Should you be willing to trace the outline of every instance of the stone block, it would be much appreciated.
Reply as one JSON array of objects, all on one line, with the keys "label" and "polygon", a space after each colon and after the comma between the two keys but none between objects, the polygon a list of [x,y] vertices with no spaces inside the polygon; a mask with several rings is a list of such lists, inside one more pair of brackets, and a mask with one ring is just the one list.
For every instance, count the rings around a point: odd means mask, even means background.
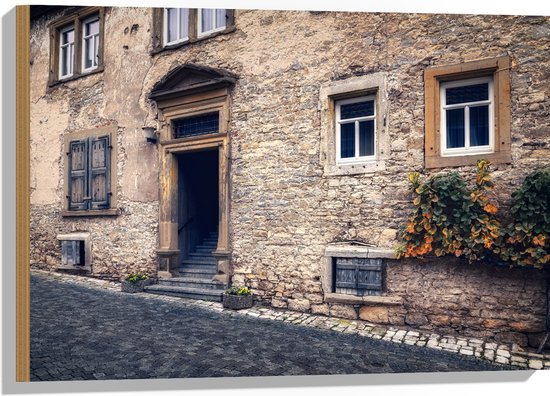
[{"label": "stone block", "polygon": [[309,311],[310,307],[310,302],[307,300],[289,299],[288,302],[288,309],[301,312],[305,312]]},{"label": "stone block", "polygon": [[357,313],[354,307],[346,305],[334,304],[332,304],[329,309],[330,315],[334,317],[347,319],[351,319],[353,320],[358,318]]},{"label": "stone block", "polygon": [[359,318],[368,322],[374,323],[385,324],[389,323],[389,317],[388,308],[384,307],[372,306],[374,307],[368,306],[364,306],[359,309]]}]

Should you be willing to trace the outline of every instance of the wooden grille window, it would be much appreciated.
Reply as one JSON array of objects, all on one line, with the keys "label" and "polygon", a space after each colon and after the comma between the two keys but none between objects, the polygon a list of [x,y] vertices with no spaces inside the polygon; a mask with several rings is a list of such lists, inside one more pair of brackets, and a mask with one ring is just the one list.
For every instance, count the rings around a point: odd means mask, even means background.
[{"label": "wooden grille window", "polygon": [[219,132],[219,112],[208,113],[181,119],[173,121],[173,125],[175,138],[181,138],[206,134],[217,133]]},{"label": "wooden grille window", "polygon": [[383,287],[383,264],[382,259],[354,258],[344,258],[338,257],[334,259],[334,291],[337,293],[360,296],[375,295],[381,295]]},{"label": "wooden grille window", "polygon": [[67,154],[69,167],[68,172],[68,193],[67,197],[69,210],[96,210],[109,208],[110,204],[110,172],[111,154],[110,135],[91,137],[70,141]]}]

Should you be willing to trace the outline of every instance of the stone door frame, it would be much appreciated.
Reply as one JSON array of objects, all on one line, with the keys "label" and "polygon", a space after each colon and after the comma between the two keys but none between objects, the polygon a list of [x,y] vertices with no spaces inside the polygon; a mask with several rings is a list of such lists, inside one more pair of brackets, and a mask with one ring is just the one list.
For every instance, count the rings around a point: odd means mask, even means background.
[{"label": "stone door frame", "polygon": [[[179,224],[178,207],[179,202],[178,191],[179,172],[177,155],[217,148],[219,157],[218,172],[218,208],[219,212],[218,237],[217,247],[213,254],[217,261],[218,272],[213,279],[227,283],[230,276],[230,258],[231,254],[229,238],[230,183],[229,137],[227,132],[229,117],[229,97],[228,92],[225,88],[208,92],[157,102],[158,114],[159,148],[159,218],[159,247],[157,251],[159,259],[159,277],[171,277],[171,271],[176,270],[179,265],[180,245],[179,247],[178,228]],[[174,139],[172,129],[172,121],[179,118],[205,113],[218,111],[220,116],[220,128],[219,133]]]}]

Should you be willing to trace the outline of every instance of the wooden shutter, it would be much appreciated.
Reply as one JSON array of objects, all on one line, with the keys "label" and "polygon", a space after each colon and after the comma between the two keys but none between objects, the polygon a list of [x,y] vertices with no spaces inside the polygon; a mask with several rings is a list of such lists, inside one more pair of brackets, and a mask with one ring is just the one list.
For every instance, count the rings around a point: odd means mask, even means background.
[{"label": "wooden shutter", "polygon": [[380,291],[382,290],[382,259],[368,259],[367,263],[362,263],[358,265],[357,286],[358,289]]},{"label": "wooden shutter", "polygon": [[86,210],[88,206],[88,139],[80,140],[71,141],[68,154],[69,158],[68,164],[69,164],[68,198],[69,204],[69,210]]},{"label": "wooden shutter", "polygon": [[380,295],[382,292],[382,259],[352,258],[335,258],[335,291],[338,293],[360,295]]},{"label": "wooden shutter", "polygon": [[89,151],[90,162],[89,173],[89,185],[91,201],[90,204],[90,209],[102,209],[109,208],[110,188],[110,182],[109,178],[110,168],[110,152],[109,135],[90,138]]}]

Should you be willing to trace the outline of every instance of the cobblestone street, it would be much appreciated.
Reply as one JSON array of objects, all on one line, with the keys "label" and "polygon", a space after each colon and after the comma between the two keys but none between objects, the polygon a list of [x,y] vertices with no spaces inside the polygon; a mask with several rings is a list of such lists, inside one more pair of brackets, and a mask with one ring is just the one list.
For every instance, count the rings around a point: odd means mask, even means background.
[{"label": "cobblestone street", "polygon": [[31,276],[31,381],[101,379],[174,378],[201,377],[352,374],[407,372],[501,370],[509,367],[489,363],[473,357],[426,348],[315,328],[206,308],[186,301],[142,294],[124,294],[111,287],[65,281],[34,272]]}]

